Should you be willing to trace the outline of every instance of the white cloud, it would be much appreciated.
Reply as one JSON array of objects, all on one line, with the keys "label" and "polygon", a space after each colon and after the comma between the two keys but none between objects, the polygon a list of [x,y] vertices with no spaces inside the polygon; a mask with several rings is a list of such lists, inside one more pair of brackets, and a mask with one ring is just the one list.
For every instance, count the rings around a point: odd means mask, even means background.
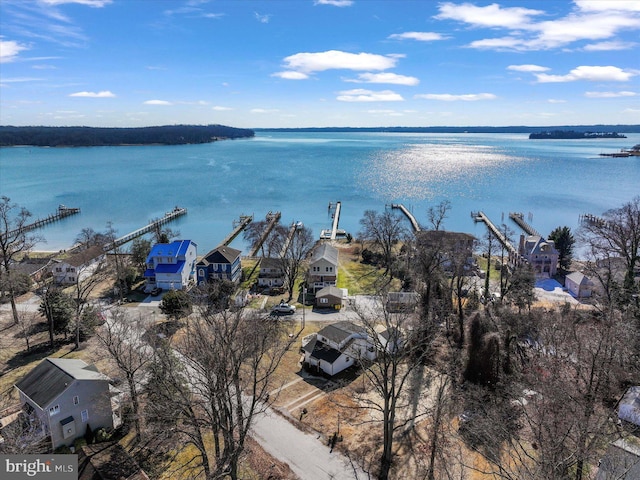
[{"label": "white cloud", "polygon": [[388,72],[384,72],[380,73],[367,73],[359,74],[357,79],[348,79],[344,81],[355,83],[368,83],[391,84],[411,86],[418,85],[420,82],[418,78],[409,76],[400,75]]},{"label": "white cloud", "polygon": [[87,91],[82,91],[74,93],[68,95],[71,97],[75,97],[98,98],[113,98],[117,96],[110,91],[91,92]]},{"label": "white cloud", "polygon": [[271,76],[291,80],[299,80],[308,79],[309,77],[310,76],[302,72],[290,71],[284,71],[282,72],[277,72],[271,75]]},{"label": "white cloud", "polygon": [[559,104],[566,103],[566,100],[560,99],[548,99],[547,102],[553,104]]},{"label": "white cloud", "polygon": [[406,32],[399,34],[393,34],[388,37],[390,39],[394,39],[403,40],[407,39],[421,41],[432,41],[443,40],[448,38],[438,33],[432,32]]},{"label": "white cloud", "polygon": [[356,54],[340,51],[333,50],[329,51],[312,53],[299,53],[286,57],[284,61],[286,68],[297,72],[310,73],[334,69],[363,70],[384,70],[395,67],[397,59],[393,57],[367,53],[360,53]]},{"label": "white cloud", "polygon": [[511,65],[506,68],[509,70],[523,72],[541,72],[548,71],[550,68],[531,64],[524,64],[522,65]]},{"label": "white cloud", "polygon": [[477,40],[470,43],[468,47],[479,49],[504,50],[514,50],[519,51],[528,49],[526,42],[521,39],[511,36],[506,37]]},{"label": "white cloud", "polygon": [[530,22],[533,17],[544,14],[545,12],[538,10],[516,7],[511,7],[503,8],[499,5],[494,3],[484,7],[479,7],[469,3],[465,3],[458,5],[448,2],[439,5],[439,9],[440,13],[433,18],[439,19],[445,19],[461,21],[475,26],[488,27],[504,27],[517,29]]},{"label": "white cloud", "polygon": [[113,2],[111,0],[39,0],[45,4],[54,6],[63,4],[67,4],[71,3],[84,5],[92,7],[100,8]]},{"label": "white cloud", "polygon": [[584,95],[588,98],[607,98],[628,97],[632,97],[637,96],[637,92],[627,91],[621,91],[617,92],[607,91],[587,91]]},{"label": "white cloud", "polygon": [[585,11],[615,11],[640,12],[640,3],[633,0],[573,0],[580,10]]},{"label": "white cloud", "polygon": [[348,102],[376,102],[381,101],[385,102],[396,101],[402,101],[404,100],[401,95],[389,90],[379,91],[374,91],[363,89],[353,89],[339,92],[339,95],[335,98],[339,101]]},{"label": "white cloud", "polygon": [[633,42],[611,41],[606,41],[593,44],[588,44],[584,46],[584,51],[602,51],[623,50],[630,49],[637,45],[637,44]]},{"label": "white cloud", "polygon": [[629,71],[625,71],[615,66],[580,66],[571,70],[567,75],[551,75],[543,73],[535,74],[539,83],[556,83],[578,81],[627,81],[636,74]]},{"label": "white cloud", "polygon": [[498,98],[496,95],[488,93],[480,93],[478,94],[464,94],[460,95],[448,94],[423,94],[415,95],[414,98],[431,100],[446,101],[468,101],[491,100]]},{"label": "white cloud", "polygon": [[265,114],[276,113],[280,110],[275,109],[271,109],[253,108],[255,109],[251,109],[250,112],[256,114]]},{"label": "white cloud", "polygon": [[254,15],[257,20],[261,23],[269,23],[271,16],[270,14],[261,14],[257,12],[254,12]]},{"label": "white cloud", "polygon": [[28,49],[29,47],[25,45],[12,40],[3,40],[0,36],[0,63],[7,63],[15,60],[20,52]]},{"label": "white cloud", "polygon": [[172,102],[167,101],[163,100],[159,100],[155,99],[156,100],[148,100],[144,102],[142,102],[146,105],[163,105],[161,106],[173,105]]},{"label": "white cloud", "polygon": [[339,7],[347,7],[352,5],[353,4],[353,0],[315,0],[313,5],[329,5]]},{"label": "white cloud", "polygon": [[230,107],[218,106],[214,106],[213,105],[212,110],[217,111],[229,111],[234,110]]}]

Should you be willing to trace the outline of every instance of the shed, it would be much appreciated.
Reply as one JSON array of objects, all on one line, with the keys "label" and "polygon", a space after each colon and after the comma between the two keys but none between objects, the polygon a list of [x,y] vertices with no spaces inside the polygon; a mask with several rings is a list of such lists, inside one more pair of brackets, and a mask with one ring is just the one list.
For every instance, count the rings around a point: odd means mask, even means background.
[{"label": "shed", "polygon": [[316,293],[315,300],[316,306],[320,308],[334,308],[338,309],[342,307],[343,300],[345,296],[345,294],[343,290],[334,286],[328,286],[323,288]]},{"label": "shed", "polygon": [[565,286],[572,295],[577,298],[586,298],[591,297],[594,284],[594,282],[581,272],[573,272],[565,277]]}]

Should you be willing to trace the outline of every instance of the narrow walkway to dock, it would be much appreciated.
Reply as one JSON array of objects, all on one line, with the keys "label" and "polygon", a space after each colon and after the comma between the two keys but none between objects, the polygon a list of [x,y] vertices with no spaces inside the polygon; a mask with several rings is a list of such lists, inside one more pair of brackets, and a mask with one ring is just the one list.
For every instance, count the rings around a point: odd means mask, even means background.
[{"label": "narrow walkway to dock", "polygon": [[411,224],[414,231],[414,233],[420,232],[422,230],[421,229],[417,221],[413,215],[408,210],[403,204],[391,204],[391,208],[394,209],[399,209],[407,217]]},{"label": "narrow walkway to dock", "polygon": [[284,258],[294,235],[298,227],[303,225],[299,222],[293,222],[291,225],[289,232],[280,252],[280,258]]},{"label": "narrow walkway to dock", "polygon": [[339,222],[340,213],[341,209],[341,203],[339,200],[336,204],[333,220],[332,229],[330,238],[331,240],[335,240],[336,238]]},{"label": "narrow walkway to dock", "polygon": [[266,220],[268,223],[265,228],[265,229],[257,243],[250,252],[249,257],[255,257],[258,251],[261,247],[271,231],[279,221],[281,217],[281,212],[277,212],[273,213],[271,211],[266,214]]},{"label": "narrow walkway to dock", "polygon": [[22,226],[22,228],[11,230],[2,236],[5,237],[10,238],[21,232],[33,230],[41,227],[47,224],[55,222],[75,214],[80,213],[80,208],[71,208],[64,205],[59,205],[56,213],[35,221],[29,224]]},{"label": "narrow walkway to dock", "polygon": [[472,212],[471,215],[475,222],[484,222],[487,227],[491,232],[506,249],[512,254],[519,255],[516,249],[509,241],[482,211],[477,212]]},{"label": "narrow walkway to dock", "polygon": [[159,226],[167,223],[187,213],[187,209],[178,207],[176,206],[172,211],[168,212],[161,218],[152,221],[147,225],[115,240],[112,242],[104,245],[104,251],[109,251],[119,247],[136,238],[153,231]]},{"label": "narrow walkway to dock", "polygon": [[529,235],[534,236],[539,236],[544,238],[536,229],[524,220],[524,213],[509,212],[509,218],[513,220],[519,227]]},{"label": "narrow walkway to dock", "polygon": [[240,215],[239,220],[234,220],[233,224],[235,229],[218,245],[221,246],[228,246],[240,233],[242,231],[253,221],[253,216]]}]

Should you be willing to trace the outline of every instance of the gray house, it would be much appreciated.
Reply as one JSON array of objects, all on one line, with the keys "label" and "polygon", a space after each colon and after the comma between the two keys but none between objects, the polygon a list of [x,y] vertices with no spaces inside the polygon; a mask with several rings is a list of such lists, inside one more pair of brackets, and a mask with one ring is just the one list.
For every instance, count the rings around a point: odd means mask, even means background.
[{"label": "gray house", "polygon": [[110,385],[110,379],[98,371],[95,367],[77,359],[47,358],[32,370],[15,385],[18,390],[21,403],[25,412],[34,424],[41,425],[41,437],[51,436],[52,450],[64,445],[72,445],[75,439],[84,435],[89,424],[93,430],[103,427],[109,429],[118,427],[121,423],[119,407],[121,393]]}]

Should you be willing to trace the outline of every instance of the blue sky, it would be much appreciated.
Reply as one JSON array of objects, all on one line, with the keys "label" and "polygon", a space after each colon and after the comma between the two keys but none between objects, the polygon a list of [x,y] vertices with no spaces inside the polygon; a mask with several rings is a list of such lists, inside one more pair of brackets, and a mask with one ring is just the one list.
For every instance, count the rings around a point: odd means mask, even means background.
[{"label": "blue sky", "polygon": [[172,124],[220,124],[249,128],[329,126],[424,126],[608,124],[640,124],[640,0],[505,0],[499,1],[359,0],[2,0],[0,7],[0,125],[142,126]]}]

